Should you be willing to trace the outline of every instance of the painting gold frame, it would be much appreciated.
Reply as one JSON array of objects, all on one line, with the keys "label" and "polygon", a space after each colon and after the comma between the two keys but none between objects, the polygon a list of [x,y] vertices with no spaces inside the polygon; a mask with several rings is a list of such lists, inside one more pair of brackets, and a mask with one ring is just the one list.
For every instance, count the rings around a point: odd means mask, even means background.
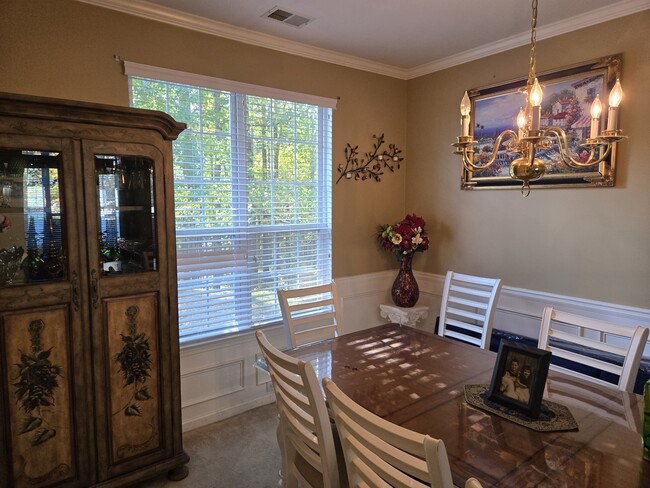
[{"label": "painting gold frame", "polygon": [[[538,78],[544,89],[544,99],[542,103],[542,126],[559,126],[567,132],[569,147],[578,160],[583,149],[578,143],[589,136],[590,118],[590,105],[597,94],[605,105],[610,91],[621,74],[622,56],[618,54],[540,74]],[[467,91],[471,102],[471,134],[477,141],[474,157],[476,162],[489,159],[496,134],[507,129],[517,131],[516,118],[520,108],[525,106],[526,78]],[[539,180],[531,182],[531,187],[540,188],[575,187],[611,187],[615,185],[616,154],[616,143],[610,154],[600,165],[584,168],[572,168],[558,160],[557,145],[537,156],[546,163],[546,174]],[[516,155],[508,153],[501,147],[496,161],[489,169],[478,172],[462,168],[462,190],[520,188],[521,182],[509,176],[509,163]],[[607,110],[603,110],[600,122],[601,129],[607,126]]]}]

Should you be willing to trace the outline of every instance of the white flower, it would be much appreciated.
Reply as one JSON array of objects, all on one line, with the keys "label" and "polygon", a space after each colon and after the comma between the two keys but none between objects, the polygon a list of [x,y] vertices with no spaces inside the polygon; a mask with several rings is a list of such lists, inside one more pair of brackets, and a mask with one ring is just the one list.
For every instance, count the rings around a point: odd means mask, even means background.
[{"label": "white flower", "polygon": [[400,234],[396,233],[391,237],[391,242],[395,245],[399,245],[402,241],[402,237]]},{"label": "white flower", "polygon": [[412,242],[415,248],[416,247],[423,242],[423,240],[420,234],[419,233],[412,237]]}]

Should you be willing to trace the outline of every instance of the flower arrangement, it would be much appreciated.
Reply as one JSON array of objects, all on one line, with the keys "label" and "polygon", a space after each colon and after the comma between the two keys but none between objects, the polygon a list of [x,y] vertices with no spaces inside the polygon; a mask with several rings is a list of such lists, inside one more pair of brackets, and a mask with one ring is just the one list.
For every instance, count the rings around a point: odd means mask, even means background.
[{"label": "flower arrangement", "polygon": [[400,261],[406,256],[416,252],[423,252],[428,249],[429,244],[429,240],[425,230],[425,220],[413,214],[414,215],[406,215],[402,221],[391,225],[381,225],[378,233],[378,237],[381,244],[384,249],[395,254]]}]

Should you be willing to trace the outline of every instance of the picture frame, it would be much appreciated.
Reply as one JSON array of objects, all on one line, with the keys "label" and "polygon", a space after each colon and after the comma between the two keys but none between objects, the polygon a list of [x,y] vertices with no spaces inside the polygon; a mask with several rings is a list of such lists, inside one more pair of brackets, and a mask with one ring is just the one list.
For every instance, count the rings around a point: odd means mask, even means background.
[{"label": "picture frame", "polygon": [[[610,90],[622,73],[622,54],[617,54],[539,74],[538,79],[544,90],[542,105],[541,127],[558,126],[566,131],[570,150],[576,159],[589,152],[579,145],[589,134],[591,121],[590,105],[597,94],[606,108]],[[491,155],[496,135],[506,129],[517,131],[516,118],[520,108],[525,107],[526,98],[525,91],[527,79],[522,78],[503,83],[467,91],[471,103],[470,122],[470,133],[477,141],[474,155],[475,161],[488,160]],[[609,156],[597,166],[582,168],[573,168],[560,161],[556,143],[551,149],[538,153],[538,157],[547,164],[544,178],[530,182],[531,187],[540,188],[575,187],[611,187],[615,186],[616,142]],[[483,189],[519,189],[522,183],[509,177],[509,163],[517,155],[508,153],[501,147],[495,162],[490,168],[477,172],[462,168],[461,188],[466,190]],[[608,110],[604,109],[601,115],[600,127],[607,127]]]},{"label": "picture frame", "polygon": [[539,415],[551,357],[551,352],[509,340],[502,340],[500,343],[496,362],[487,396],[489,400],[521,412],[533,419],[537,419]]}]

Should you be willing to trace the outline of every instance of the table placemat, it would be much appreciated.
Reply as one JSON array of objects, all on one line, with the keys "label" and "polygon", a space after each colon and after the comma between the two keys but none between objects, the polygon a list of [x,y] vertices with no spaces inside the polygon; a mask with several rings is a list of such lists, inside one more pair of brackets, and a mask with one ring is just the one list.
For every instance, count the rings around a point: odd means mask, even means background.
[{"label": "table placemat", "polygon": [[538,419],[533,419],[522,413],[489,400],[487,397],[487,392],[489,385],[481,384],[475,385],[465,385],[465,399],[467,403],[478,408],[488,411],[516,423],[537,431],[555,431],[578,430],[578,425],[568,408],[560,404],[551,401],[543,400]]}]

